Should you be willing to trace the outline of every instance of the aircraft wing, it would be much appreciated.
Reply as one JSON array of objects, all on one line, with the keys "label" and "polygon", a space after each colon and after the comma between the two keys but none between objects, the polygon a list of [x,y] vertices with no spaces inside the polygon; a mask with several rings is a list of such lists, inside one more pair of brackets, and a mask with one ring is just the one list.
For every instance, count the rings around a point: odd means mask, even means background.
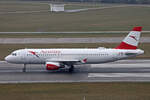
[{"label": "aircraft wing", "polygon": [[80,62],[80,60],[74,59],[67,59],[57,58],[53,58],[51,59],[47,59],[46,62]]},{"label": "aircraft wing", "polygon": [[53,58],[51,59],[47,59],[46,62],[61,62],[74,63],[79,63],[77,62],[82,63],[86,63],[87,62],[87,58],[79,60],[80,59],[73,59],[59,58]]}]

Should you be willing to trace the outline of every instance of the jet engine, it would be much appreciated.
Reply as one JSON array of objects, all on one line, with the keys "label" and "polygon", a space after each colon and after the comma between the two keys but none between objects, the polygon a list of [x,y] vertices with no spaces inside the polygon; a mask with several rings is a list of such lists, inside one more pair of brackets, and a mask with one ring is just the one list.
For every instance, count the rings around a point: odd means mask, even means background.
[{"label": "jet engine", "polygon": [[60,67],[60,63],[58,62],[46,62],[46,69],[49,70],[58,70]]},{"label": "jet engine", "polygon": [[49,70],[58,70],[60,68],[64,68],[66,66],[64,64],[57,62],[46,62],[46,69]]}]

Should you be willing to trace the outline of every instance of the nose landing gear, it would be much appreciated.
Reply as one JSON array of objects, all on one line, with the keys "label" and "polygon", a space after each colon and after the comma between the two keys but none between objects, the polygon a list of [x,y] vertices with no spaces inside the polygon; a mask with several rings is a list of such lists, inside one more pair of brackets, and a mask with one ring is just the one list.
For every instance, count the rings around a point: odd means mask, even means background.
[{"label": "nose landing gear", "polygon": [[26,64],[24,64],[24,66],[22,70],[24,72],[26,72]]}]

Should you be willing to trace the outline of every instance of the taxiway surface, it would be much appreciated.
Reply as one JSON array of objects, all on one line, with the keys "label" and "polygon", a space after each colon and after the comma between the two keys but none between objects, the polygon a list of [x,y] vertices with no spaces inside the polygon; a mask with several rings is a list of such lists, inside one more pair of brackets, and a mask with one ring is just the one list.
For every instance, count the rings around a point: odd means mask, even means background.
[{"label": "taxiway surface", "polygon": [[103,64],[87,65],[83,65],[77,66],[75,67],[75,71],[72,73],[68,73],[67,70],[63,69],[58,71],[49,71],[45,70],[45,66],[43,65],[28,65],[27,68],[27,72],[22,72],[23,65],[19,64],[20,65],[13,64],[9,64],[4,61],[0,62],[0,83],[38,83],[57,82],[133,82],[135,81],[140,82],[144,81],[149,82],[150,80],[150,60],[121,60],[123,61],[118,61],[116,62]]},{"label": "taxiway surface", "polygon": [[[121,41],[125,38],[123,37],[97,37],[99,38],[93,37],[95,38],[0,38],[0,43],[3,44],[41,44],[50,43],[48,44],[55,43],[120,43],[120,41]],[[141,37],[140,42],[143,43],[150,43],[150,37]]]}]

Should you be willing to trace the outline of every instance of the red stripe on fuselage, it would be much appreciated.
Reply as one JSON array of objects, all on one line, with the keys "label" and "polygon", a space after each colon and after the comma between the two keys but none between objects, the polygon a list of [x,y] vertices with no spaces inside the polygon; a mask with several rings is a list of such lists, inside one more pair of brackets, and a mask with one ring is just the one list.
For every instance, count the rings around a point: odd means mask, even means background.
[{"label": "red stripe on fuselage", "polygon": [[115,48],[116,49],[137,49],[137,47],[126,43],[125,42],[121,42],[120,45]]}]

